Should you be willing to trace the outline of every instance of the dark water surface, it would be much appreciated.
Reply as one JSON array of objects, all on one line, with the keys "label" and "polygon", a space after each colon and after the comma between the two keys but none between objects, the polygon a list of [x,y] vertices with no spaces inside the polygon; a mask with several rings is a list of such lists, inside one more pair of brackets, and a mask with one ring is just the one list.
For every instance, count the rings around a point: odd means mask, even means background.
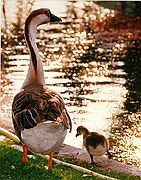
[{"label": "dark water surface", "polygon": [[[141,82],[141,42],[138,40],[126,40],[121,38],[117,39],[105,38],[97,38],[94,32],[89,32],[83,18],[76,18],[74,12],[72,17],[64,18],[62,23],[58,24],[50,24],[47,26],[41,26],[37,33],[37,42],[43,62],[46,81],[48,87],[59,92],[64,99],[68,111],[73,121],[73,129],[71,134],[68,133],[65,143],[82,148],[82,137],[75,138],[77,126],[82,125],[86,126],[89,130],[101,132],[109,138],[110,142],[110,151],[113,155],[113,159],[117,159],[119,161],[141,167]],[[21,87],[27,73],[29,61],[29,52],[23,36],[23,30],[17,30],[15,27],[15,31],[10,31],[10,39],[6,39],[4,29],[2,32],[2,46],[3,50],[2,59],[2,90],[0,102],[1,102],[1,113],[0,124],[7,123],[11,123],[11,105],[13,97]],[[59,10],[55,10],[57,15],[64,15],[67,8],[68,1],[64,1]],[[41,4],[37,1],[33,9],[38,7],[42,7],[45,1],[41,1]],[[54,5],[50,3],[50,9]],[[78,6],[79,2],[74,5]],[[14,19],[14,15],[10,20]],[[54,3],[59,2],[54,0]],[[11,9],[9,13],[12,13]]]}]

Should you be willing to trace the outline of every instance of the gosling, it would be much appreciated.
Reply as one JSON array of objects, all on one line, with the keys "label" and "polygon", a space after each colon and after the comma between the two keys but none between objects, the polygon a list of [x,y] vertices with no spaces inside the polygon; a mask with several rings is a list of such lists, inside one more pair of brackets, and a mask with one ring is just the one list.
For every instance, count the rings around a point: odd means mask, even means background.
[{"label": "gosling", "polygon": [[77,132],[76,137],[83,134],[83,144],[88,152],[90,156],[92,165],[94,163],[93,158],[93,156],[100,156],[105,154],[106,152],[109,158],[110,160],[112,156],[108,150],[109,148],[109,143],[108,139],[101,134],[100,134],[96,132],[89,132],[89,131],[86,127],[82,126],[80,126],[77,128]]}]

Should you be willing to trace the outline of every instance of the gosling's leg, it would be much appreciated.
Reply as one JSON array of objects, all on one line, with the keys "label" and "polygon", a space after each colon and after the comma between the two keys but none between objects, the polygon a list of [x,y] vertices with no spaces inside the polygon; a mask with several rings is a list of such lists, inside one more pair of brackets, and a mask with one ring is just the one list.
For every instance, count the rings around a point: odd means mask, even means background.
[{"label": "gosling's leg", "polygon": [[113,158],[112,157],[111,153],[107,150],[108,151],[106,151],[109,159]]},{"label": "gosling's leg", "polygon": [[23,161],[24,163],[28,163],[28,148],[26,144],[24,144],[22,145],[23,151]]},{"label": "gosling's leg", "polygon": [[95,162],[94,163],[93,157],[94,156],[90,154],[91,162],[91,164],[96,166],[99,167],[101,166],[99,165]]},{"label": "gosling's leg", "polygon": [[49,160],[48,165],[47,164],[48,169],[52,168],[52,162],[53,156],[53,152],[50,152],[49,156],[50,156]]},{"label": "gosling's leg", "polygon": [[93,157],[90,153],[91,163],[92,165],[94,163],[93,158]]}]

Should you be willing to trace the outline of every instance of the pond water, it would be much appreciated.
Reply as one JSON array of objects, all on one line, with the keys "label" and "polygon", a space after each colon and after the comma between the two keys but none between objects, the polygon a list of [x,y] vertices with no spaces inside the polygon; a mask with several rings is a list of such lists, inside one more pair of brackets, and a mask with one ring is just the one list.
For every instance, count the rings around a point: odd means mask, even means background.
[{"label": "pond water", "polygon": [[[91,131],[97,131],[107,136],[110,141],[110,151],[115,159],[121,162],[141,167],[141,92],[141,42],[138,40],[126,40],[121,38],[117,39],[96,36],[94,32],[90,32],[87,28],[87,24],[81,16],[84,13],[81,10],[79,15],[75,15],[74,5],[80,8],[84,5],[79,1],[73,4],[67,1],[49,1],[48,8],[54,9],[55,2],[59,6],[53,11],[55,15],[63,16],[63,22],[59,24],[48,24],[40,27],[37,33],[37,42],[43,62],[46,84],[52,89],[59,92],[64,99],[68,111],[71,117],[73,125],[72,133],[68,134],[64,143],[82,148],[82,137],[75,138],[76,128],[80,125],[84,125]],[[12,127],[11,118],[11,105],[13,97],[21,87],[27,73],[29,58],[29,52],[23,36],[23,29],[18,30],[16,25],[10,32],[11,25],[9,26],[9,37],[5,36],[3,29],[2,32],[2,46],[3,50],[2,59],[2,69],[1,112],[0,124],[10,124]],[[13,7],[8,13],[10,0],[6,3],[7,16],[8,22],[16,20],[16,12],[12,12]],[[33,9],[46,6],[46,1],[35,1]],[[71,9],[71,14],[69,10]]]}]

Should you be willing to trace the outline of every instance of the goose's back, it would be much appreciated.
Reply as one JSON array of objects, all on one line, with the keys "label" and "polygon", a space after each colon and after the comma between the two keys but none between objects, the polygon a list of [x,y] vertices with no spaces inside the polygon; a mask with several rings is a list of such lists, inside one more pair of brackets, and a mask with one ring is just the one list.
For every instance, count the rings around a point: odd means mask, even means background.
[{"label": "goose's back", "polygon": [[15,97],[13,101],[12,108],[12,117],[15,130],[16,133],[21,140],[21,131],[35,127],[40,123],[49,122],[47,121],[57,122],[62,124],[67,128],[71,128],[71,121],[69,116],[65,108],[64,102],[60,95],[54,91],[47,88],[41,87],[43,88],[31,88],[31,87],[26,89],[22,89]]}]

